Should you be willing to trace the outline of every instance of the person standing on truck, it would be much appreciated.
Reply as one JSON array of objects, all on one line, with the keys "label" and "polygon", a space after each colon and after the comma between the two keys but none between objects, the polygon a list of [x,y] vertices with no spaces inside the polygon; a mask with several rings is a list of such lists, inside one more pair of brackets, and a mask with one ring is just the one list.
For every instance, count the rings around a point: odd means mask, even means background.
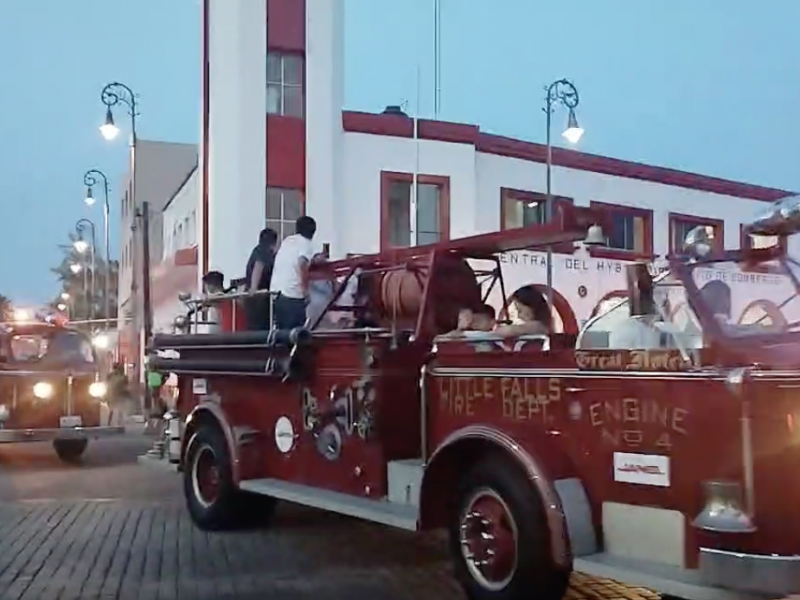
[{"label": "person standing on truck", "polygon": [[[251,293],[269,289],[272,277],[276,255],[275,250],[278,240],[277,232],[270,228],[265,228],[260,232],[258,244],[253,248],[246,267],[246,290]],[[264,330],[270,328],[272,319],[269,295],[261,295],[245,299],[244,305],[248,330]]]},{"label": "person standing on truck", "polygon": [[295,226],[296,233],[289,236],[282,242],[276,254],[270,289],[277,294],[274,303],[274,312],[275,326],[279,329],[291,329],[304,326],[306,319],[306,311],[309,295],[308,275],[309,267],[315,254],[312,243],[317,227],[315,220],[308,216],[302,216],[297,219]]}]

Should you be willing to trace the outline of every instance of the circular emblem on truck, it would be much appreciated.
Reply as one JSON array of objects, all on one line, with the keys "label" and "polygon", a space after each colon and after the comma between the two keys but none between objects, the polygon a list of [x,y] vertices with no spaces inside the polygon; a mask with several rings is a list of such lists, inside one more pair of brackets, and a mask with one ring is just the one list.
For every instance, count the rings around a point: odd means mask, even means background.
[{"label": "circular emblem on truck", "polygon": [[291,451],[294,445],[295,438],[294,429],[292,423],[288,417],[282,416],[276,421],[274,433],[276,446],[281,453],[287,453]]}]

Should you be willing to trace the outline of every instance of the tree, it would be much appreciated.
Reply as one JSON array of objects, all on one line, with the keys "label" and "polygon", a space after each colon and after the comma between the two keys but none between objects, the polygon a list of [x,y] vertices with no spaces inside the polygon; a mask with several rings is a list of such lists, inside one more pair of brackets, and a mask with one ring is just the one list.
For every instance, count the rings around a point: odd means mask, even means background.
[{"label": "tree", "polygon": [[[90,249],[83,253],[79,252],[75,246],[78,236],[72,231],[69,235],[69,243],[57,246],[63,255],[61,262],[50,271],[56,275],[61,288],[51,304],[54,308],[63,303],[68,304],[70,317],[74,320],[116,318],[117,314],[117,299],[119,262],[113,259],[108,266],[99,254],[95,256],[95,274],[91,271]],[[109,289],[109,315],[105,315],[105,281],[106,273],[110,274]],[[91,283],[93,275],[95,275],[94,296],[91,293]],[[81,270],[75,274],[72,265],[81,265]],[[66,302],[61,298],[63,293],[69,294],[69,298]]]},{"label": "tree", "polygon": [[0,321],[7,321],[12,318],[13,308],[11,301],[9,298],[1,294],[0,295]]}]

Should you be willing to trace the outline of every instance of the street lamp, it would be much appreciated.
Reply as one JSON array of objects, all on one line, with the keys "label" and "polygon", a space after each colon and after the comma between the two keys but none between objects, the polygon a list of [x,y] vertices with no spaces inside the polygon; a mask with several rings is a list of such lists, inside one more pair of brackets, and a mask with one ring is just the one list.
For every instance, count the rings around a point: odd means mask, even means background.
[{"label": "street lamp", "polygon": [[56,308],[60,311],[63,312],[67,310],[67,304],[63,303],[59,303]]},{"label": "street lamp", "polygon": [[[128,199],[134,215],[140,214],[141,209],[136,196],[136,186],[137,110],[137,97],[130,87],[118,82],[113,82],[105,86],[101,92],[101,101],[107,107],[104,125],[100,129],[104,137],[109,140],[114,139],[119,131],[115,123],[112,108],[120,104],[126,105],[131,122],[130,149],[130,171]],[[137,274],[137,262],[135,258],[131,281],[131,298],[133,306],[133,328],[137,333],[139,340],[139,350],[134,369],[134,378],[140,384],[144,382],[143,372],[144,350],[150,328],[149,297],[147,293],[141,301],[142,309],[141,313],[139,306],[138,283],[137,279],[141,276],[145,290],[149,284],[149,277],[144,270],[150,266],[146,264],[139,265],[144,273]],[[150,389],[145,385],[145,403],[150,406]],[[146,225],[141,226],[143,255],[145,245],[144,240]],[[134,247],[139,242],[134,231],[133,235]],[[133,256],[137,258],[138,251],[134,250]]]},{"label": "street lamp", "polygon": [[109,226],[109,219],[110,211],[108,178],[103,172],[96,169],[91,169],[84,174],[84,183],[87,187],[85,201],[88,206],[92,206],[95,201],[93,197],[93,187],[98,184],[98,180],[102,181],[104,198],[103,210],[104,222],[104,250],[106,266],[104,281],[104,300],[105,328],[107,332],[110,327],[110,289],[111,267]]},{"label": "street lamp", "polygon": [[[546,189],[545,222],[550,223],[553,218],[552,173],[552,117],[556,104],[560,104],[569,110],[567,127],[561,135],[571,143],[577,143],[585,132],[578,124],[575,111],[579,103],[579,96],[576,87],[566,79],[560,79],[546,87],[546,95],[544,111],[546,115]],[[552,247],[548,245],[546,268],[547,300],[552,312],[554,307],[553,300],[553,258]]]},{"label": "street lamp", "polygon": [[65,302],[69,300],[70,300],[70,294],[67,292],[62,292],[60,295],[61,300],[62,300]]},{"label": "street lamp", "polygon": [[[74,244],[75,249],[82,254],[88,249],[90,250],[91,272],[91,285],[89,295],[89,302],[87,308],[87,318],[91,319],[93,315],[96,281],[96,230],[95,225],[90,219],[82,218],[76,222],[75,228],[78,238]],[[84,231],[87,227],[90,231],[91,239],[91,243],[87,243],[83,238]],[[86,274],[84,274],[86,284]]]}]

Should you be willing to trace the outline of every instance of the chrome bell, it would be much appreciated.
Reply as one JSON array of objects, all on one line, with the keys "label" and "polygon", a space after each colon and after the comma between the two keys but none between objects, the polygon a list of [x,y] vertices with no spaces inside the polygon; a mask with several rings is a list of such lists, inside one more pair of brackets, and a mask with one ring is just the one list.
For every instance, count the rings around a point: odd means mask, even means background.
[{"label": "chrome bell", "polygon": [[587,246],[605,246],[607,242],[601,226],[594,224],[588,228],[587,234],[583,242]]},{"label": "chrome bell", "polygon": [[751,533],[757,530],[750,515],[749,516],[742,506],[742,491],[739,483],[730,481],[705,481],[703,485],[706,501],[706,505],[698,516],[694,519],[693,526],[701,530],[728,533]]}]

